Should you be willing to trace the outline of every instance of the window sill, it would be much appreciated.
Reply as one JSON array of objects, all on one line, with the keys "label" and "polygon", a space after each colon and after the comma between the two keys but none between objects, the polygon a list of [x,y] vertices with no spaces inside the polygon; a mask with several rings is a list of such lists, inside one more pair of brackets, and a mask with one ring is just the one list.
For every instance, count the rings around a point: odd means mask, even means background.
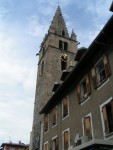
[{"label": "window sill", "polygon": [[103,86],[109,82],[109,78],[108,77],[105,81],[98,85],[97,90],[100,90]]},{"label": "window sill", "polygon": [[69,115],[69,114],[65,116],[62,116],[62,120],[66,119]]},{"label": "window sill", "polygon": [[56,124],[52,124],[52,128],[56,127],[58,125]]},{"label": "window sill", "polygon": [[113,138],[113,132],[109,133],[107,133],[105,134],[105,138],[106,140],[112,138]]},{"label": "window sill", "polygon": [[79,104],[82,105],[87,102],[90,98],[90,96],[85,97],[87,98],[82,99],[81,103]]},{"label": "window sill", "polygon": [[48,133],[48,130],[44,130],[44,134]]}]

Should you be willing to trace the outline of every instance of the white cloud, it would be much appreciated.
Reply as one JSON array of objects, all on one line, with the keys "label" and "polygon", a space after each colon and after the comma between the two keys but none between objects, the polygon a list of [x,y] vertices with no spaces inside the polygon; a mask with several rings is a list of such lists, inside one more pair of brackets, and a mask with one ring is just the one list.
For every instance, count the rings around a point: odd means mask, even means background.
[{"label": "white cloud", "polygon": [[30,133],[30,132],[32,125],[32,121],[33,107],[35,92],[36,77],[37,65],[37,61],[35,57],[35,52],[36,54],[35,48],[31,45],[30,47],[30,45],[32,41],[31,38],[35,39],[26,33],[30,31],[26,31],[28,28],[25,30],[21,25],[13,24],[9,24],[5,19],[3,16],[5,15],[5,9],[1,9],[3,10],[0,13],[1,17],[0,18],[0,72],[0,98],[1,96],[0,105],[0,137],[1,135],[0,144],[1,142],[5,142],[9,140],[9,136],[13,142],[17,142],[21,140],[26,143],[29,143]]}]

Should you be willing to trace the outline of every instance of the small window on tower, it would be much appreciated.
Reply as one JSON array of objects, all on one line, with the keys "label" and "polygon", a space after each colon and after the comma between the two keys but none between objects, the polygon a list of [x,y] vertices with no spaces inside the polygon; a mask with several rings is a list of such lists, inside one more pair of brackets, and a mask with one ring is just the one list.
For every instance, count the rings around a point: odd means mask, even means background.
[{"label": "small window on tower", "polygon": [[62,60],[61,61],[61,71],[68,69],[67,68],[67,62],[66,62]]},{"label": "small window on tower", "polygon": [[63,29],[62,31],[62,35],[64,38],[65,34],[65,31]]},{"label": "small window on tower", "polygon": [[61,71],[68,69],[67,68],[68,57],[67,54],[63,54],[60,56],[61,60]]},{"label": "small window on tower", "polygon": [[43,75],[44,67],[44,61],[42,61],[41,70],[41,75]]},{"label": "small window on tower", "polygon": [[68,43],[63,41],[59,40],[59,49],[62,50],[66,50],[67,52],[68,48]]},{"label": "small window on tower", "polygon": [[62,49],[62,42],[63,41],[59,40],[59,49]]},{"label": "small window on tower", "polygon": [[64,42],[64,50],[68,50],[68,43],[66,42]]}]

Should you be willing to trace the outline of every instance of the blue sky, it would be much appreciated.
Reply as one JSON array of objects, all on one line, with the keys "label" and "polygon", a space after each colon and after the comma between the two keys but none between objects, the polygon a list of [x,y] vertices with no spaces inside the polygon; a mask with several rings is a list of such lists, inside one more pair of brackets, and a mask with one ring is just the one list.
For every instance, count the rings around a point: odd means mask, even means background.
[{"label": "blue sky", "polygon": [[[36,57],[36,53],[38,53],[40,44],[44,36],[47,32],[50,24],[55,13],[57,6],[57,0],[4,0],[0,0],[0,144],[4,142],[10,141],[15,142],[21,141],[25,143],[29,143],[30,133],[32,126],[33,111],[35,94],[36,77],[37,71],[38,57]],[[77,36],[77,39],[80,43],[79,47],[84,46],[88,47],[93,40],[100,31],[112,14],[109,10],[112,0],[60,0],[61,9],[69,32],[70,34],[73,28]]]}]

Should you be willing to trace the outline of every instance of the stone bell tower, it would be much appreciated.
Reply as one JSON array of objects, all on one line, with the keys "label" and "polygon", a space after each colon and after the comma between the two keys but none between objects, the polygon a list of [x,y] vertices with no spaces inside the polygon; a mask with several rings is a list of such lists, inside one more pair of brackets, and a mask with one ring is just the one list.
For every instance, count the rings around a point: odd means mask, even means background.
[{"label": "stone bell tower", "polygon": [[58,6],[50,26],[48,32],[45,36],[42,43],[41,42],[41,47],[39,53],[38,71],[37,78],[36,88],[35,101],[34,109],[33,124],[31,135],[31,142],[30,144],[31,150],[42,149],[41,146],[41,142],[39,141],[43,140],[42,134],[41,131],[41,125],[43,117],[44,116],[39,114],[39,113],[42,108],[46,104],[53,93],[52,92],[53,86],[55,82],[60,82],[60,78],[63,70],[68,70],[70,66],[74,66],[74,58],[77,51],[77,45],[76,36],[74,32],[72,31],[70,38],[68,32],[60,7]]}]

